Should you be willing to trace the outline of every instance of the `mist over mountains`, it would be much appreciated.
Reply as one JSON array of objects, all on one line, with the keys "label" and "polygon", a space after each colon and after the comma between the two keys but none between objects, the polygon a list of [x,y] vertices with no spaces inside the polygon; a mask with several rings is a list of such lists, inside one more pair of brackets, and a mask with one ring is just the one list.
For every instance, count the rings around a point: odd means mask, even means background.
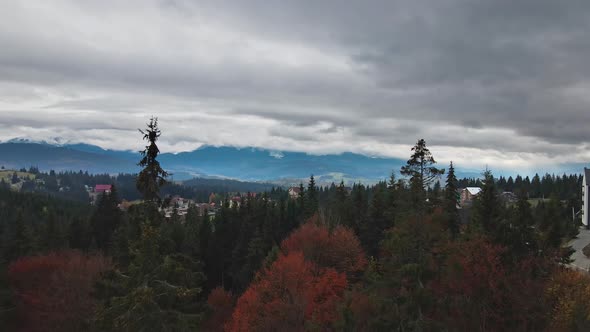
[{"label": "mist over mountains", "polygon": [[[193,151],[175,154],[162,152],[159,159],[163,167],[173,173],[173,180],[180,181],[196,177],[211,178],[227,178],[248,181],[263,181],[283,184],[287,185],[297,183],[313,174],[320,183],[339,182],[343,180],[347,183],[360,181],[370,183],[385,179],[393,172],[397,173],[405,161],[400,159],[371,157],[353,153],[346,153],[331,155],[314,155],[298,152],[281,152],[255,148],[244,148],[206,146]],[[139,157],[138,152],[107,150],[88,144],[70,144],[61,142],[57,139],[52,141],[35,142],[25,139],[14,139],[0,144],[0,164],[7,168],[19,168],[34,165],[43,170],[81,170],[93,173],[135,173],[139,171],[137,164]],[[477,172],[458,172],[465,176],[478,176]]]}]

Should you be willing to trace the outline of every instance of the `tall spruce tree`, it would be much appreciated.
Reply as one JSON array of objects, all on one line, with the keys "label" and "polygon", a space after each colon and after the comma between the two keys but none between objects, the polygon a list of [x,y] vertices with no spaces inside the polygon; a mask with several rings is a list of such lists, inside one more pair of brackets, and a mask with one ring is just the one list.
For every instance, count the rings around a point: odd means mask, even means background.
[{"label": "tall spruce tree", "polygon": [[305,212],[306,202],[305,188],[302,182],[300,182],[299,187],[299,191],[297,199],[298,206],[300,210],[304,213]]},{"label": "tall spruce tree", "polygon": [[159,203],[159,189],[166,181],[167,172],[162,169],[156,158],[159,152],[155,143],[160,134],[156,119],[152,118],[146,131],[140,131],[150,143],[142,153],[142,159],[139,164],[145,167],[137,178],[137,188],[142,192],[147,203],[130,210],[129,225],[138,229],[140,234],[135,241],[130,241],[130,263],[128,267],[112,271],[99,283],[97,295],[104,300],[96,314],[95,323],[98,329],[108,331],[193,331],[198,329],[205,309],[201,292],[205,276],[202,271],[200,262],[181,252],[184,248],[183,244],[184,234],[176,239],[177,229],[182,226],[178,223],[172,224],[167,233],[162,231],[161,216],[157,211],[155,203]]},{"label": "tall spruce tree", "polygon": [[388,222],[392,227],[395,223],[395,218],[397,213],[399,196],[398,191],[398,184],[393,171],[387,184],[387,201],[385,211],[385,215],[388,220]]},{"label": "tall spruce tree", "polygon": [[353,185],[351,196],[352,206],[352,227],[357,235],[360,235],[360,230],[362,225],[366,222],[368,207],[367,192],[366,194],[365,186],[360,183]]},{"label": "tall spruce tree", "polygon": [[458,203],[457,180],[455,173],[453,162],[451,161],[447,175],[446,183],[445,188],[445,197],[443,205],[443,208],[446,215],[449,230],[452,237],[455,238],[459,234],[460,228],[460,223],[457,206]]},{"label": "tall spruce tree", "polygon": [[18,209],[15,221],[11,228],[6,230],[3,235],[2,247],[4,256],[6,261],[9,262],[23,256],[33,253],[34,249],[33,245],[34,241],[30,227],[25,222],[22,210]]},{"label": "tall spruce tree", "polygon": [[412,149],[413,153],[405,166],[402,166],[401,170],[401,174],[408,176],[418,181],[418,182],[424,189],[428,186],[432,184],[439,175],[444,174],[444,169],[439,169],[434,166],[436,163],[430,151],[426,146],[426,143],[424,139],[420,139]]},{"label": "tall spruce tree", "polygon": [[318,212],[319,201],[318,200],[318,189],[316,185],[315,180],[312,174],[309,181],[307,190],[305,194],[305,217],[308,218],[312,216]]},{"label": "tall spruce tree", "polygon": [[508,247],[513,257],[517,260],[529,254],[534,254],[538,249],[537,240],[535,234],[533,217],[530,204],[525,193],[521,191],[518,194],[518,200],[515,207],[513,207],[510,220],[508,224],[504,226],[503,236],[501,240],[504,245]]},{"label": "tall spruce tree", "polygon": [[345,186],[343,181],[336,187],[333,205],[333,212],[339,224],[349,227],[354,228],[354,223],[352,219],[352,215],[351,211],[352,207],[352,203],[347,190]]},{"label": "tall spruce tree", "polygon": [[153,117],[152,117],[145,130],[139,130],[142,135],[143,133],[143,139],[148,141],[148,144],[143,151],[140,151],[142,158],[138,164],[140,166],[144,168],[139,174],[136,182],[137,188],[142,194],[145,200],[149,202],[160,202],[159,192],[160,188],[167,183],[166,178],[169,174],[161,167],[157,157],[160,152],[156,142],[162,134],[158,126],[158,119]]},{"label": "tall spruce tree", "polygon": [[40,228],[41,232],[40,237],[42,250],[46,252],[53,251],[61,249],[65,246],[65,235],[62,228],[62,224],[60,222],[56,213],[52,208],[48,210],[46,223]]},{"label": "tall spruce tree", "polygon": [[364,223],[360,224],[360,240],[366,249],[368,254],[375,257],[377,256],[379,249],[379,245],[384,235],[386,229],[391,226],[385,214],[386,208],[386,198],[385,194],[386,188],[386,184],[382,182],[375,186],[368,211],[368,215]]},{"label": "tall spruce tree", "polygon": [[483,174],[484,179],[481,192],[478,195],[474,202],[472,218],[473,226],[481,229],[486,234],[495,239],[498,234],[497,232],[502,222],[502,209],[503,207],[498,196],[493,176],[490,170],[487,169]]},{"label": "tall spruce tree", "polygon": [[434,183],[434,182],[439,175],[444,174],[444,169],[439,169],[434,166],[436,162],[426,144],[425,139],[420,139],[412,149],[413,153],[405,166],[402,166],[401,170],[401,174],[410,177],[410,184],[412,195],[413,208],[423,214],[424,205],[426,198],[426,188]]},{"label": "tall spruce tree", "polygon": [[200,263],[185,255],[177,253],[164,256],[160,254],[162,239],[158,229],[149,225],[144,227],[140,240],[133,247],[134,257],[126,274],[116,271],[109,274],[99,283],[98,288],[99,295],[106,295],[106,300],[97,311],[95,322],[98,329],[105,331],[192,331],[198,328],[204,308],[201,298],[201,285],[205,278],[201,270]]},{"label": "tall spruce tree", "polygon": [[68,239],[69,247],[75,249],[83,250],[84,251],[88,250],[92,241],[92,236],[90,226],[87,220],[79,217],[75,217],[72,221],[69,226],[68,231]]},{"label": "tall spruce tree", "polygon": [[119,202],[117,191],[114,185],[112,185],[110,193],[104,192],[98,201],[96,209],[93,214],[90,221],[93,236],[97,246],[100,249],[105,250],[110,246],[113,234],[122,221],[122,213],[118,206]]}]

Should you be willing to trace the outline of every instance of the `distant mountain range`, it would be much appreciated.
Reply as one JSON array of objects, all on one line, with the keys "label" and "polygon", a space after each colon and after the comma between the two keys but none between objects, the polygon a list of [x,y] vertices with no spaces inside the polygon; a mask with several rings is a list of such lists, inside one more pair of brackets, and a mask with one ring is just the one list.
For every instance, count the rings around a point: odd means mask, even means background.
[{"label": "distant mountain range", "polygon": [[[350,153],[327,155],[313,155],[297,152],[279,152],[253,148],[215,147],[207,146],[193,151],[175,154],[169,153],[162,153],[159,159],[163,167],[173,173],[173,180],[180,181],[196,177],[207,178],[227,178],[248,181],[263,181],[283,184],[287,185],[297,183],[313,174],[319,183],[339,182],[343,180],[347,183],[358,181],[369,183],[388,178],[392,171],[398,172],[401,166],[405,164],[405,160],[390,158],[379,158]],[[137,173],[140,169],[136,164],[140,157],[138,152],[106,150],[94,145],[82,144],[62,144],[58,142],[34,142],[24,139],[16,139],[0,144],[0,164],[8,168],[19,168],[34,165],[43,170],[86,170],[92,173]]]}]

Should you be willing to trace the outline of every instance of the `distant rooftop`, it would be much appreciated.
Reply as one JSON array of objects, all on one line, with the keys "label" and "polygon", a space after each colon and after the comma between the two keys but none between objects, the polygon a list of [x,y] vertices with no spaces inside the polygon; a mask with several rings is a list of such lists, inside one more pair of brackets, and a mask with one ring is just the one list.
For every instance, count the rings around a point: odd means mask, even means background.
[{"label": "distant rooftop", "polygon": [[95,187],[95,191],[110,191],[112,189],[112,185],[108,184],[97,184]]},{"label": "distant rooftop", "polygon": [[472,195],[476,195],[480,193],[481,192],[481,188],[477,187],[467,187],[464,189],[468,190],[468,192]]}]

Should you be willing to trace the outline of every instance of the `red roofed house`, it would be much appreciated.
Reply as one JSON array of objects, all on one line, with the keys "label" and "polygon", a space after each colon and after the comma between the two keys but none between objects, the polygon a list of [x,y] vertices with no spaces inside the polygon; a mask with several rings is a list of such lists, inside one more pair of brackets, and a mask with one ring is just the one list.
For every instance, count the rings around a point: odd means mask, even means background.
[{"label": "red roofed house", "polygon": [[108,184],[97,184],[94,189],[94,192],[97,193],[110,193],[112,189],[112,185]]},{"label": "red roofed house", "polygon": [[98,199],[100,195],[105,194],[103,193],[110,194],[112,189],[112,185],[108,184],[97,184],[92,190],[88,192],[91,204],[94,205]]}]

